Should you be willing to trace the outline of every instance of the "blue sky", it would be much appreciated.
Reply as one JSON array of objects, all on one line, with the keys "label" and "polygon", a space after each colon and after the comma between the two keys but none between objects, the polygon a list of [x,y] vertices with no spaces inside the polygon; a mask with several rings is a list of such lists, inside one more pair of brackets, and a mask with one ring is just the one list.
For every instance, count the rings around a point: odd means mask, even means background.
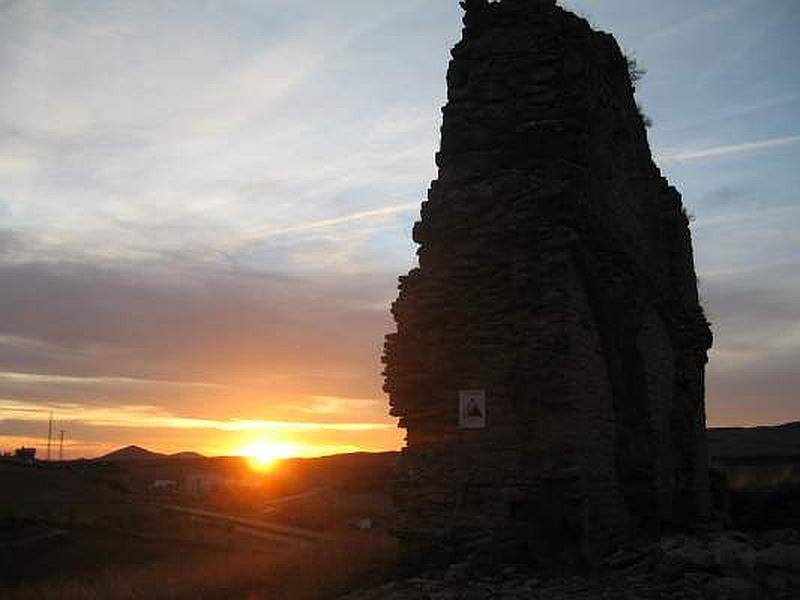
[{"label": "blue sky", "polygon": [[[385,411],[378,358],[397,276],[415,263],[410,230],[434,171],[449,49],[459,39],[461,12],[455,0],[374,0],[80,1],[0,1],[0,260],[0,447],[42,437],[41,415],[50,408],[67,424],[72,452],[90,454],[130,439],[165,449],[186,445],[221,452],[264,435],[289,436],[318,451],[393,446],[402,440]],[[795,390],[800,388],[800,269],[798,265],[800,124],[800,4],[793,0],[671,1],[562,1],[616,38],[648,70],[637,97],[654,124],[648,133],[658,163],[696,218],[692,226],[702,295],[717,338],[709,369],[708,414],[712,425],[776,423],[800,418]],[[286,423],[302,423],[301,431],[288,431]]]}]

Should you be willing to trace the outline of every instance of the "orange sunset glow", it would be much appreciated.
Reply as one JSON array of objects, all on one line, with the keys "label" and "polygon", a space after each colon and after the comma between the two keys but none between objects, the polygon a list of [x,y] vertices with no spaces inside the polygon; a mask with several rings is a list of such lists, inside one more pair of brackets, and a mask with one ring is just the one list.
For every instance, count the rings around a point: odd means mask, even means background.
[{"label": "orange sunset glow", "polygon": [[[77,403],[60,403],[52,407],[55,431],[65,430],[64,455],[69,458],[98,456],[124,445],[135,444],[166,454],[190,450],[209,456],[223,455],[248,457],[250,464],[265,471],[277,460],[290,457],[312,457],[346,452],[377,451],[400,448],[404,434],[385,413],[382,400],[317,398],[306,398],[299,407],[288,406],[282,410],[271,410],[269,406],[252,411],[263,418],[230,418],[220,414],[214,419],[191,411],[183,415],[152,405],[127,404],[119,407],[88,406]],[[0,447],[8,449],[20,446],[46,447],[50,410],[42,410],[31,402],[0,400],[0,410],[14,416],[24,429],[32,431],[34,435],[3,435],[0,440]],[[229,411],[233,405],[231,401],[223,406]],[[360,409],[355,414],[351,411],[354,406]]]},{"label": "orange sunset glow", "polygon": [[280,460],[300,455],[302,452],[298,446],[288,443],[279,443],[263,441],[251,444],[242,448],[236,454],[246,457],[251,467],[256,470],[261,471],[268,471]]}]

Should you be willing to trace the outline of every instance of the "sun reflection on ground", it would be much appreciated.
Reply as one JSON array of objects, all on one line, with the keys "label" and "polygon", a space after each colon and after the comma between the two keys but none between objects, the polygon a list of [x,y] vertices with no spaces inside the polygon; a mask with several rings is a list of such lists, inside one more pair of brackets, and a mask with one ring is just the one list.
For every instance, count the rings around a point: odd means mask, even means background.
[{"label": "sun reflection on ground", "polygon": [[272,442],[255,442],[244,447],[239,450],[238,454],[247,458],[250,466],[254,469],[260,471],[268,471],[278,462],[283,459],[289,458],[298,454],[298,448],[295,444]]}]

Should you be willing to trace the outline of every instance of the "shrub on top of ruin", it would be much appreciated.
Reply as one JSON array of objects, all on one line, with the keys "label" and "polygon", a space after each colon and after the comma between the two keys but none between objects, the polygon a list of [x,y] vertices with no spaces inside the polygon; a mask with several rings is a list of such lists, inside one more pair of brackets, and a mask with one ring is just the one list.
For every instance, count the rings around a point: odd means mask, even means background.
[{"label": "shrub on top of ruin", "polygon": [[635,56],[629,55],[625,56],[630,81],[635,91],[636,91],[636,85],[644,76],[647,72],[647,70],[639,65]]},{"label": "shrub on top of ruin", "polygon": [[653,122],[651,117],[645,113],[641,106],[637,101],[636,105],[638,113],[642,121],[643,125],[647,128],[653,127]]},{"label": "shrub on top of ruin", "polygon": [[[635,56],[631,55],[625,55],[625,59],[627,66],[630,82],[635,94],[637,85],[648,71],[639,64]],[[637,102],[636,106],[640,117],[644,126],[648,128],[652,127],[653,122],[650,116],[646,114],[639,103]]]}]

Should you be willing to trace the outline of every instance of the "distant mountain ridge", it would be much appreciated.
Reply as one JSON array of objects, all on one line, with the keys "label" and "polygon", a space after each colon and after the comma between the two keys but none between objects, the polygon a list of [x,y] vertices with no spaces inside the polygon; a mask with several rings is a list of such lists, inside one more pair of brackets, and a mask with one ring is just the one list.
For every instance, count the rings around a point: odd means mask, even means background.
[{"label": "distant mountain ridge", "polygon": [[205,456],[197,452],[191,451],[184,451],[176,453],[167,456],[168,458],[189,459],[193,459],[206,458]]},{"label": "distant mountain ridge", "polygon": [[100,462],[120,461],[141,460],[174,459],[183,459],[204,458],[204,456],[196,452],[188,451],[180,452],[173,454],[167,454],[151,451],[136,445],[131,445],[118,449],[93,460]]},{"label": "distant mountain ridge", "polygon": [[154,459],[167,457],[164,454],[151,451],[136,445],[130,445],[123,448],[118,449],[95,459],[97,461],[116,461],[131,460]]},{"label": "distant mountain ridge", "polygon": [[[709,428],[707,433],[711,458],[718,460],[749,458],[754,459],[775,457],[800,459],[800,421],[771,426]],[[100,461],[156,460],[165,459],[198,459],[206,457],[199,453],[191,451],[185,451],[172,454],[166,454],[152,451],[136,445],[129,445],[94,459]],[[324,460],[347,460],[347,455],[335,455],[331,457],[320,457]],[[373,453],[357,453],[352,455],[354,461],[361,455],[367,456]],[[387,456],[396,453],[388,452]]]},{"label": "distant mountain ridge", "polygon": [[748,459],[754,460],[771,458],[800,460],[800,422],[792,422],[781,425],[773,426],[714,428],[708,430],[709,449],[712,459],[723,460]]}]

